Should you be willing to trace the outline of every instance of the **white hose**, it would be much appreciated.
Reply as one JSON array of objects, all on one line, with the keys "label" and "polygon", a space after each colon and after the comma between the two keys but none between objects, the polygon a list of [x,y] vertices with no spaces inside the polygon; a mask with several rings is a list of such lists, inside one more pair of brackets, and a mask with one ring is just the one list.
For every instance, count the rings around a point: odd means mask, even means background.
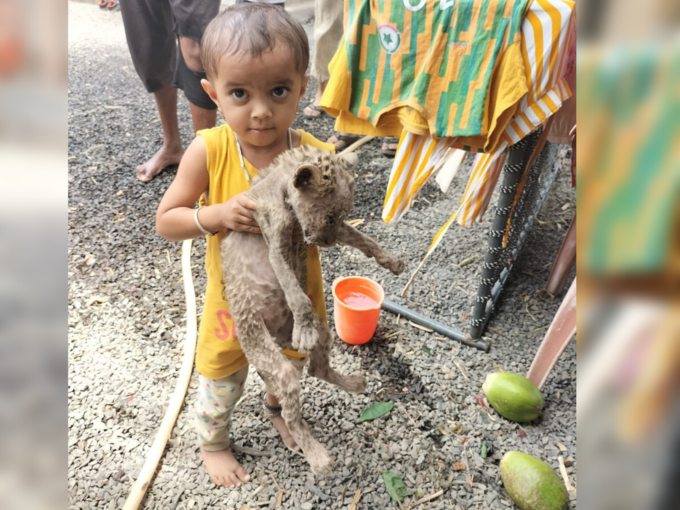
[{"label": "white hose", "polygon": [[139,476],[132,486],[131,491],[124,505],[122,510],[136,510],[140,504],[152,479],[176,421],[187,391],[193,368],[197,336],[196,300],[190,263],[192,240],[184,240],[182,247],[182,270],[185,293],[187,321],[183,360],[176,386],[171,398],[157,434],[145,461]]}]

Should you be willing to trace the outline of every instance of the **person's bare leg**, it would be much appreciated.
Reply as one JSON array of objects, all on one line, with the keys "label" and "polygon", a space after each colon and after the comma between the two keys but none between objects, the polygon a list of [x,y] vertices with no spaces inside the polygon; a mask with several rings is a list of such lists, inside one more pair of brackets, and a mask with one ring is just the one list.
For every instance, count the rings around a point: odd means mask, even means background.
[{"label": "person's bare leg", "polygon": [[219,486],[232,487],[240,487],[243,482],[247,482],[251,480],[250,476],[238,462],[229,448],[224,450],[216,451],[207,451],[201,448],[201,453],[205,467],[212,481]]},{"label": "person's bare leg", "polygon": [[217,110],[207,110],[190,103],[190,106],[194,130],[195,135],[199,130],[208,129],[215,127]]},{"label": "person's bare leg", "polygon": [[161,149],[145,163],[136,167],[136,174],[138,179],[143,182],[149,182],[164,169],[169,166],[179,164],[184,151],[182,145],[178,127],[177,110],[177,90],[169,84],[154,93],[156,103],[160,118],[163,135],[163,145]]},{"label": "person's bare leg", "polygon": [[[313,105],[318,107],[326,87],[328,80],[323,82],[318,82],[318,85],[315,98]],[[303,111],[304,114],[309,117],[319,117],[322,113],[315,109],[314,109],[309,106],[307,106]]]},{"label": "person's bare leg", "polygon": [[[282,416],[279,414],[278,416],[269,418],[275,428],[278,432],[282,440],[286,445],[289,448],[295,451],[299,452],[300,448],[292,436]],[[280,407],[279,401],[272,393],[266,392],[266,400],[268,405],[274,408]]]}]

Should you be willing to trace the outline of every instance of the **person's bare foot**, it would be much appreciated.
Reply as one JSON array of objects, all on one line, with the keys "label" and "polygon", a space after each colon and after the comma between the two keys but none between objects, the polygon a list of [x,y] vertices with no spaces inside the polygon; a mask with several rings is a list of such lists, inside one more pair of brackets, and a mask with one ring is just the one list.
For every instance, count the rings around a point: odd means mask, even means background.
[{"label": "person's bare foot", "polygon": [[304,108],[303,113],[305,117],[313,118],[317,118],[321,116],[324,112],[318,105],[314,104],[312,104]]},{"label": "person's bare foot", "polygon": [[316,118],[321,116],[325,112],[319,107],[327,82],[320,82],[317,88],[315,99],[313,103],[304,108],[303,113],[306,117]]},{"label": "person's bare foot", "polygon": [[334,132],[334,134],[326,140],[326,142],[334,145],[336,151],[343,150],[362,138],[362,136],[349,133],[341,132]]},{"label": "person's bare foot", "polygon": [[200,449],[205,467],[211,479],[216,485],[228,487],[232,488],[241,486],[243,482],[247,482],[252,479],[234,457],[231,449],[227,449],[213,452]]},{"label": "person's bare foot", "polygon": [[398,149],[399,144],[399,140],[396,138],[384,138],[381,148],[381,152],[384,156],[394,158]]},{"label": "person's bare foot", "polygon": [[300,448],[292,436],[284,420],[280,414],[279,406],[280,406],[278,399],[274,396],[268,393],[266,395],[266,401],[269,407],[270,408],[265,408],[265,413],[279,434],[285,445],[290,449],[296,452],[300,452]]},{"label": "person's bare foot", "polygon": [[168,147],[164,146],[146,162],[136,168],[136,177],[142,182],[149,182],[157,175],[163,171],[166,167],[179,164],[184,152],[181,146],[179,147]]}]

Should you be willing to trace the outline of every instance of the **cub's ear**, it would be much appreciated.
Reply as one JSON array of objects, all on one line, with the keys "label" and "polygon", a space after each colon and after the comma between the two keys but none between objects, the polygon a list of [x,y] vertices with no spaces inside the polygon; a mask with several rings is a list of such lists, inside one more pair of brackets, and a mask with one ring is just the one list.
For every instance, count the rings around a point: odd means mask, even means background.
[{"label": "cub's ear", "polygon": [[308,187],[320,172],[316,166],[308,164],[304,164],[297,168],[293,176],[293,183],[294,187],[298,189],[302,189]]},{"label": "cub's ear", "polygon": [[346,154],[340,154],[339,157],[343,159],[348,165],[350,170],[354,169],[357,166],[358,162],[358,156],[354,153],[348,153]]}]

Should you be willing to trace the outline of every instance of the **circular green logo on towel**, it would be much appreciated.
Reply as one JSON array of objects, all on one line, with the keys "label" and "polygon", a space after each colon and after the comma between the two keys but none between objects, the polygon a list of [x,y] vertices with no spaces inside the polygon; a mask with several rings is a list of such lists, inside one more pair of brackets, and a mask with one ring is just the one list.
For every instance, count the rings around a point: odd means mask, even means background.
[{"label": "circular green logo on towel", "polygon": [[394,26],[387,24],[383,24],[378,27],[378,34],[380,43],[382,47],[387,53],[392,54],[400,47],[401,39],[399,31]]}]

